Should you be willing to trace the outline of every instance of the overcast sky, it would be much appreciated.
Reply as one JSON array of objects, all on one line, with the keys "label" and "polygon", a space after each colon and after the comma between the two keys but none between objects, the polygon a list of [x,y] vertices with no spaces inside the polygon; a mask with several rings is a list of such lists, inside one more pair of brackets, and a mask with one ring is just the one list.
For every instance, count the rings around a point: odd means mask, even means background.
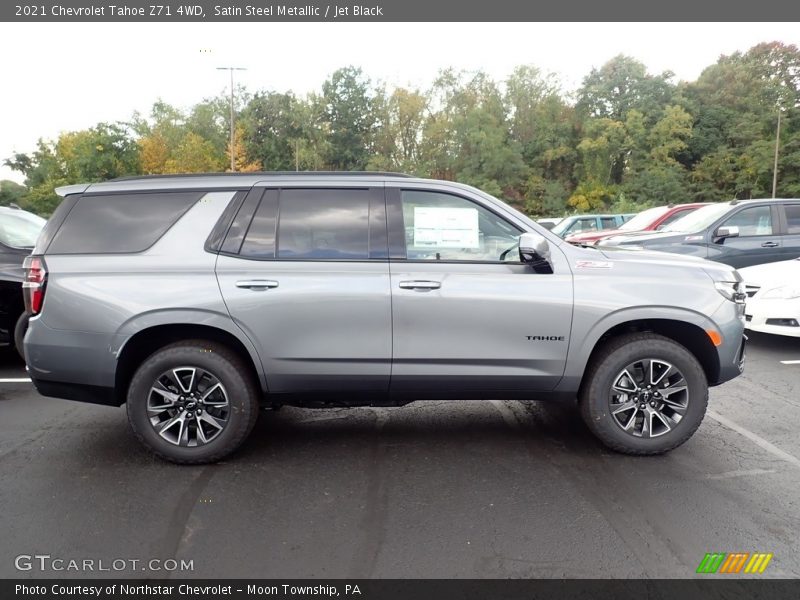
[{"label": "overcast sky", "polygon": [[[497,79],[504,79],[516,65],[531,64],[558,75],[567,91],[576,89],[588,71],[622,52],[644,62],[652,73],[672,70],[678,80],[693,80],[721,55],[746,50],[759,42],[772,40],[800,44],[800,28],[797,23],[687,24],[517,23],[513,24],[335,23],[258,23],[144,24],[0,23],[0,53],[3,63],[0,97],[0,163],[14,152],[31,152],[40,137],[55,139],[60,132],[86,128],[98,122],[125,120],[136,110],[146,113],[157,97],[184,108],[206,97],[227,91],[228,76],[214,67],[232,65],[248,68],[236,76],[251,92],[262,89],[303,93],[317,89],[333,70],[350,64],[360,66],[370,78],[394,85],[428,86],[440,68],[483,69]],[[0,166],[0,179],[22,180],[22,175]]]}]

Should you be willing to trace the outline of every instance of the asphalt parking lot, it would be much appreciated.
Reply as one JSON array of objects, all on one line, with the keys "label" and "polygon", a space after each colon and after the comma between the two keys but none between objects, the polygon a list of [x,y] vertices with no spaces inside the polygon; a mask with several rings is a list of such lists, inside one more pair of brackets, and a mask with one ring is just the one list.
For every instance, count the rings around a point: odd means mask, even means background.
[{"label": "asphalt parking lot", "polygon": [[[769,552],[775,555],[762,577],[800,577],[800,435],[800,365],[780,361],[800,361],[800,340],[751,334],[746,375],[712,391],[709,411],[701,428],[686,445],[661,458],[634,458],[614,454],[598,444],[569,407],[510,401],[470,402],[424,402],[397,409],[304,410],[291,408],[264,413],[246,446],[226,462],[204,467],[176,467],[151,457],[130,434],[123,410],[42,398],[29,383],[6,380],[26,377],[22,364],[4,359],[0,380],[0,577],[98,576],[171,577],[478,577],[692,577],[706,552]],[[66,559],[184,559],[194,561],[192,572],[141,572],[139,566],[112,573],[16,571],[15,556],[45,554]]]}]

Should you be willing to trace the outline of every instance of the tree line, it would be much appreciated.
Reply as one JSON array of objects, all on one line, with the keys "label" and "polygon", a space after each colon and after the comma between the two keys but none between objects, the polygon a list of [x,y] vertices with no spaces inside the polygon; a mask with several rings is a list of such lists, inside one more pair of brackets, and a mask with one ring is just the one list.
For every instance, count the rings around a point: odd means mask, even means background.
[{"label": "tree line", "polygon": [[676,81],[672,72],[650,73],[642,62],[621,54],[587,74],[578,90],[565,94],[557,78],[530,65],[517,67],[505,81],[497,81],[484,72],[441,71],[429,89],[389,88],[352,66],[339,69],[323,82],[319,91],[303,95],[287,92],[237,90],[235,130],[231,145],[228,98],[224,95],[204,100],[185,110],[157,100],[148,115],[136,113],[125,122],[105,123],[38,142],[36,150],[6,158],[5,164],[25,175],[25,185],[0,182],[0,205],[12,202],[46,216],[60,201],[53,191],[58,186],[130,175],[228,171],[232,153],[237,171],[278,170],[387,170],[469,183],[502,198],[533,216],[558,216],[573,212],[631,211],[662,204],[771,196],[777,123],[781,118],[777,196],[800,197],[800,51],[796,46],[773,41],[720,58],[692,82]]}]

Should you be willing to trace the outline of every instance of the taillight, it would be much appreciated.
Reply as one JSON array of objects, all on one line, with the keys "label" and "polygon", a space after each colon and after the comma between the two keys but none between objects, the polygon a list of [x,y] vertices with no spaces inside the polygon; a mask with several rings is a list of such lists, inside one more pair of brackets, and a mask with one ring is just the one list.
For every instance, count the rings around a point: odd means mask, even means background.
[{"label": "taillight", "polygon": [[30,314],[35,315],[39,313],[42,307],[44,298],[46,278],[47,272],[43,258],[34,256],[30,256],[25,259],[23,265],[25,272],[25,279],[23,282],[23,292],[26,310]]}]

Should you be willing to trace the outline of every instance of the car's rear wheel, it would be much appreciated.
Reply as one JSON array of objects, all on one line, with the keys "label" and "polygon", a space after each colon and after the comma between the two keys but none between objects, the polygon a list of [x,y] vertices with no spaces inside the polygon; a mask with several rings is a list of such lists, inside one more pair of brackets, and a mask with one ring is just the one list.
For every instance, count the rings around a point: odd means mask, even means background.
[{"label": "car's rear wheel", "polygon": [[605,445],[619,452],[637,455],[661,454],[681,445],[692,436],[702,422],[708,402],[708,383],[702,367],[690,351],[675,341],[653,333],[636,333],[615,338],[599,351],[588,368],[579,399],[582,416],[588,427]]},{"label": "car's rear wheel", "polygon": [[24,348],[24,337],[28,327],[30,316],[28,312],[23,312],[17,320],[14,329],[14,342],[15,348],[20,357],[25,361]]},{"label": "car's rear wheel", "polygon": [[157,455],[172,462],[184,464],[200,464],[220,460],[238,448],[251,431],[259,412],[258,391],[252,375],[238,355],[221,345],[199,340],[171,344],[157,351],[144,361],[130,381],[127,398],[127,413],[132,429],[142,443]]}]

